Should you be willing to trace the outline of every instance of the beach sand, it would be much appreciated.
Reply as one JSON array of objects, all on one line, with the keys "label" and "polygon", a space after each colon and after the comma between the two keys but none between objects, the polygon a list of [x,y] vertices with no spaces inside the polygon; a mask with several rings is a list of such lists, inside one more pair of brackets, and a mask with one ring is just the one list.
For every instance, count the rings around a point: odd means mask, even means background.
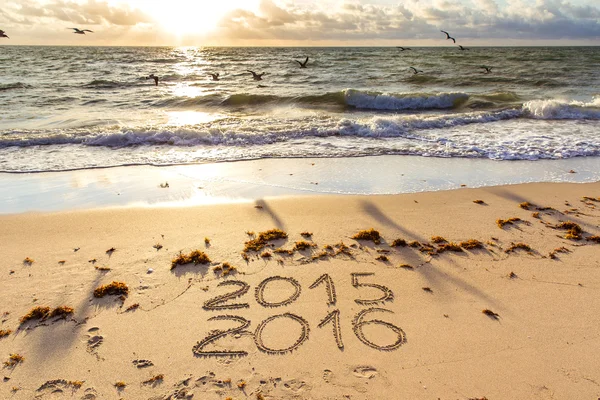
[{"label": "beach sand", "polygon": [[[594,241],[600,233],[600,183],[582,184],[544,183],[385,196],[307,196],[184,208],[127,208],[0,216],[0,314],[5,337],[0,338],[0,361],[7,363],[1,371],[0,399],[228,399],[595,399],[600,397],[600,295],[600,244]],[[259,252],[242,253],[247,242],[270,229],[284,230],[288,238],[267,242]],[[439,251],[444,242],[431,243],[435,235],[457,244],[472,239],[482,242],[481,249]],[[197,249],[207,255],[211,263],[172,266],[172,259]],[[94,297],[95,288],[114,281],[126,283],[129,294]],[[63,310],[63,316],[19,321],[37,306]],[[381,234],[381,242],[351,239],[360,231],[373,228]],[[579,239],[565,239],[568,231],[556,227],[563,220],[577,223],[570,227]],[[300,240],[315,246],[285,254],[275,252],[279,247],[291,251]],[[396,238],[421,244],[391,247]],[[500,228],[497,219],[521,218]],[[236,268],[223,278],[223,262]],[[529,246],[531,250],[510,248],[519,243]]]}]

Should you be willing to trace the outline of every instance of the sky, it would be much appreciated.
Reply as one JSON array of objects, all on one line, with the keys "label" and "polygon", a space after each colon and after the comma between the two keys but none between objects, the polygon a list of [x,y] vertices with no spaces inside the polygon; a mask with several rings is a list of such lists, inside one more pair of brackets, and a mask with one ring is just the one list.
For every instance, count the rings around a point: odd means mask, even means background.
[{"label": "sky", "polygon": [[[452,45],[439,30],[447,30],[466,46],[493,45],[600,45],[600,0],[295,0],[7,0],[3,0],[0,9],[0,27],[11,39],[0,38],[0,44],[27,45],[99,45],[240,46],[445,46]],[[84,35],[73,34],[73,27],[95,31]]]}]

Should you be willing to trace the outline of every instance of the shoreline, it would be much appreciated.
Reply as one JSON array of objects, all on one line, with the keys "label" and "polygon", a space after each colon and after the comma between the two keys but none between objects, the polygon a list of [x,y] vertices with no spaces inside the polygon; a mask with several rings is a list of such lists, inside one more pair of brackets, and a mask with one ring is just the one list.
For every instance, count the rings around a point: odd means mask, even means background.
[{"label": "shoreline", "polygon": [[[302,196],[258,200],[252,203],[222,204],[188,207],[98,209],[0,216],[3,262],[0,266],[0,330],[11,331],[0,339],[0,362],[9,362],[9,354],[21,355],[23,360],[3,369],[0,397],[17,399],[48,398],[62,394],[91,399],[200,397],[204,399],[365,399],[381,398],[440,399],[600,398],[596,356],[600,348],[600,267],[595,239],[600,233],[600,183],[590,183],[542,183],[380,196]],[[275,227],[287,233],[286,239],[268,240],[263,250],[242,254],[246,242]],[[63,317],[19,322],[36,306],[74,308]],[[198,249],[210,259],[206,264],[172,265],[174,257]],[[96,288],[114,281],[126,283],[127,295],[95,297]],[[580,240],[565,239],[566,231],[557,228],[560,221],[573,221],[582,231]],[[377,241],[351,239],[357,232],[374,227],[381,236]],[[469,240],[480,241],[481,248],[444,251],[444,244],[466,245]],[[521,218],[501,228],[496,219]],[[206,343],[215,333],[238,329]],[[407,245],[391,246],[401,238]]]},{"label": "shoreline", "polygon": [[[0,200],[0,214],[59,211],[119,207],[175,207],[222,203],[251,202],[265,198],[316,195],[385,195],[441,191],[454,189],[498,186],[537,182],[562,182],[583,183],[600,181],[600,157],[588,157],[558,160],[518,161],[497,161],[477,159],[443,158],[432,158],[417,156],[369,156],[353,158],[305,158],[271,159],[169,166],[130,166],[54,172],[22,173],[0,173],[0,191],[9,195]],[[159,187],[168,183],[169,187]]]}]

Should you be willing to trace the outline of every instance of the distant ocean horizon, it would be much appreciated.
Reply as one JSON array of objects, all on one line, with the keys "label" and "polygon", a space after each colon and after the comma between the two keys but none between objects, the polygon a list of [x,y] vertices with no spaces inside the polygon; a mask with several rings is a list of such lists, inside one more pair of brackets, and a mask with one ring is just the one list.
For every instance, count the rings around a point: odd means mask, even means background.
[{"label": "distant ocean horizon", "polygon": [[[553,47],[471,47],[463,52],[457,47],[416,47],[405,51],[392,47],[142,47],[0,46],[0,172],[39,172],[133,165],[168,165],[270,158],[349,157],[380,155],[475,158],[503,161],[553,159],[600,156],[600,47],[587,46]],[[254,81],[248,70],[266,74],[261,81]],[[146,76],[156,74],[160,79],[158,88]],[[308,68],[300,68],[298,61],[303,61],[309,56]],[[220,81],[213,81],[209,73],[220,73]],[[411,66],[422,72],[414,75]]]}]

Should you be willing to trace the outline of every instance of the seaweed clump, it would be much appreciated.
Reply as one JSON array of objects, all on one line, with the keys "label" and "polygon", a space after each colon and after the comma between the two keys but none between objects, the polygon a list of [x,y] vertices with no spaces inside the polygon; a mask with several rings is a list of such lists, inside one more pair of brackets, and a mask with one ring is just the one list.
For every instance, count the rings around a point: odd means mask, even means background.
[{"label": "seaweed clump", "polygon": [[588,241],[594,242],[596,243],[600,243],[600,236],[596,235],[592,236],[590,236],[585,239]]},{"label": "seaweed clump", "polygon": [[534,205],[528,202],[523,202],[519,204],[519,207],[523,209],[528,210],[531,208],[529,207],[535,207]]},{"label": "seaweed clump", "polygon": [[390,246],[393,247],[406,247],[407,245],[407,244],[406,240],[398,238],[393,241]]},{"label": "seaweed clump", "polygon": [[565,235],[565,239],[578,240],[582,239],[583,230],[580,225],[574,222],[570,221],[565,221],[567,222],[562,222],[554,226],[556,229],[567,230],[567,234]]},{"label": "seaweed clump", "polygon": [[512,243],[510,247],[505,250],[505,253],[510,253],[520,249],[520,250],[524,250],[528,252],[532,252],[532,248],[528,245],[524,243]]},{"label": "seaweed clump", "polygon": [[49,317],[52,318],[56,317],[61,318],[66,318],[74,313],[74,309],[72,307],[66,306],[59,306],[50,312]]},{"label": "seaweed clump", "polygon": [[552,259],[557,259],[557,256],[555,256],[559,253],[569,253],[570,251],[570,250],[564,247],[559,247],[561,248],[556,248],[551,252],[549,253],[549,257]]},{"label": "seaweed clump", "polygon": [[20,323],[23,324],[29,321],[34,320],[45,320],[49,315],[51,310],[50,307],[49,307],[38,306],[31,309],[28,314],[27,314],[20,319]]},{"label": "seaweed clump", "polygon": [[198,250],[195,250],[190,253],[186,255],[180,252],[178,256],[173,259],[171,263],[171,270],[175,269],[179,265],[184,265],[192,263],[196,265],[201,264],[207,264],[211,262],[210,258],[203,252]]},{"label": "seaweed clump", "polygon": [[446,239],[440,236],[432,236],[430,241],[436,244],[442,243],[446,243],[447,241]]},{"label": "seaweed clump", "polygon": [[481,204],[485,204],[485,202],[484,201],[480,199],[475,199],[477,200],[473,200],[473,203],[483,205]]},{"label": "seaweed clump", "polygon": [[503,229],[505,225],[512,225],[516,222],[526,222],[521,219],[522,218],[515,217],[511,217],[513,218],[503,219],[497,219],[496,222],[499,228]]},{"label": "seaweed clump", "polygon": [[113,281],[112,283],[105,285],[99,287],[94,290],[94,297],[101,298],[107,295],[127,296],[129,292],[129,288],[125,283],[121,282]]},{"label": "seaweed clump", "polygon": [[459,244],[462,248],[467,250],[480,249],[484,247],[482,242],[479,241],[474,239],[469,239],[471,240],[464,241]]},{"label": "seaweed clump", "polygon": [[259,233],[258,237],[255,238],[245,243],[245,247],[243,251],[246,253],[250,251],[258,252],[259,251],[266,247],[269,241],[277,240],[282,239],[287,239],[288,236],[287,233],[279,229],[272,229],[267,231]]},{"label": "seaweed clump", "polygon": [[313,234],[314,233],[310,232],[304,231],[306,232],[302,232],[301,235],[302,236],[306,238],[311,238]]},{"label": "seaweed clump", "polygon": [[388,257],[384,255],[381,255],[377,257],[376,260],[384,262],[388,262],[389,261]]},{"label": "seaweed clump", "polygon": [[36,260],[29,258],[31,257],[26,257],[23,262],[26,265],[32,265],[35,261]]},{"label": "seaweed clump", "polygon": [[154,385],[159,383],[163,381],[164,379],[164,375],[162,374],[158,374],[147,380],[142,382],[142,384],[147,385]]},{"label": "seaweed clump", "polygon": [[442,253],[447,251],[458,252],[463,252],[463,250],[461,246],[455,243],[451,242],[450,243],[446,243],[439,246],[437,250],[437,253]]},{"label": "seaweed clump", "polygon": [[316,245],[305,241],[299,241],[295,243],[294,250],[302,251],[305,250],[309,249],[313,247],[316,247]]},{"label": "seaweed clump", "polygon": [[3,338],[10,335],[12,332],[13,331],[9,329],[7,330],[0,330],[0,338]]},{"label": "seaweed clump", "polygon": [[488,309],[484,309],[483,311],[482,309],[482,313],[488,316],[493,319],[499,319],[499,314],[496,313]]},{"label": "seaweed clump", "polygon": [[16,354],[10,354],[8,360],[4,362],[4,366],[10,368],[12,368],[19,364],[23,362],[25,358],[22,355],[14,353]]},{"label": "seaweed clump", "polygon": [[352,239],[359,240],[366,240],[371,241],[375,244],[380,244],[382,239],[379,232],[372,228],[368,230],[364,230],[360,231],[352,237]]}]

